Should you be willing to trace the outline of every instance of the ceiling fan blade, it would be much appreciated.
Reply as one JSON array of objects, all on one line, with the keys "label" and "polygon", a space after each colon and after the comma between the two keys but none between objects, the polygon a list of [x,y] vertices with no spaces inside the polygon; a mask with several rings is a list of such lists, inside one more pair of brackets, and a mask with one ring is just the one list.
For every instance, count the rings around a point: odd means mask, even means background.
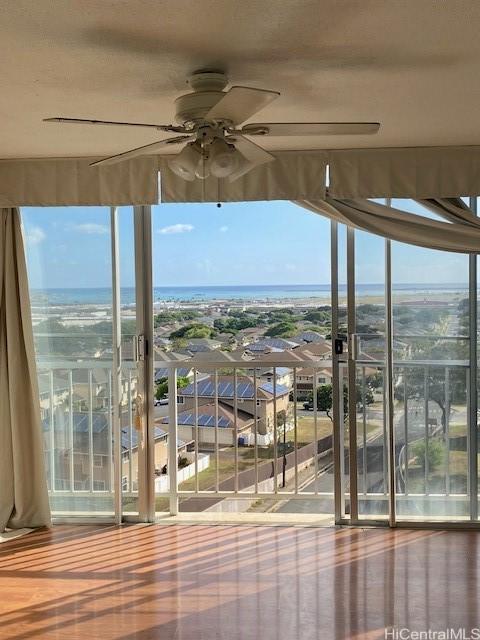
[{"label": "ceiling fan blade", "polygon": [[194,140],[194,136],[179,136],[159,141],[136,148],[130,150],[119,154],[96,161],[90,164],[90,166],[95,166],[112,164],[136,157],[153,153],[169,145],[178,144]]},{"label": "ceiling fan blade", "polygon": [[240,135],[226,137],[228,141],[234,142],[236,148],[242,155],[246,161],[241,163],[239,168],[228,177],[229,181],[232,182],[248,172],[255,167],[275,160],[274,156],[256,144]]},{"label": "ceiling fan blade", "polygon": [[237,125],[243,122],[265,107],[280,95],[278,92],[240,86],[233,86],[205,116],[207,120],[229,120]]},{"label": "ceiling fan blade", "polygon": [[242,128],[241,133],[245,135],[295,136],[336,135],[365,135],[377,133],[380,128],[380,123],[374,122],[353,122],[351,123],[254,123],[248,124]]},{"label": "ceiling fan blade", "polygon": [[66,118],[62,117],[55,117],[43,119],[43,122],[52,123],[81,124],[98,125],[128,126],[131,127],[138,127],[151,128],[162,131],[183,132],[185,131],[183,127],[177,127],[173,125],[163,125],[140,123],[96,120],[92,119]]}]

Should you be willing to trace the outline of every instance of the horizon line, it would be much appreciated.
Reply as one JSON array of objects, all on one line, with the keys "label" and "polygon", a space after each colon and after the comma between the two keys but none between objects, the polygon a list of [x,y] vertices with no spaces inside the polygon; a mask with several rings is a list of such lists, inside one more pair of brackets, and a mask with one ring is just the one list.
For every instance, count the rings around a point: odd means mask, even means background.
[{"label": "horizon line", "polygon": [[[284,283],[264,283],[260,284],[209,284],[205,285],[201,284],[170,284],[154,285],[152,289],[161,288],[216,288],[239,287],[247,288],[252,287],[306,287],[331,286],[331,283],[296,283],[292,284]],[[441,285],[454,286],[456,285],[469,286],[469,281],[464,282],[392,282],[392,285],[413,286],[422,286]],[[112,286],[75,286],[73,287],[31,287],[31,290],[40,290],[44,291],[53,290],[104,289],[112,289]],[[385,282],[368,282],[366,283],[355,283],[356,286],[385,286]],[[121,285],[121,288],[135,289],[135,285]],[[340,286],[347,286],[347,282],[338,284]]]}]

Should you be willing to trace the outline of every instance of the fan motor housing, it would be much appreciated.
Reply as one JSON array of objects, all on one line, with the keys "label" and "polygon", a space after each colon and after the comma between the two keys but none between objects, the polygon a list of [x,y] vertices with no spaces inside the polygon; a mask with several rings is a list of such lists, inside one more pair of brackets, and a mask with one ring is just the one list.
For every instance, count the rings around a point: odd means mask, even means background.
[{"label": "fan motor housing", "polygon": [[177,122],[182,124],[191,122],[193,123],[199,120],[204,120],[206,115],[209,111],[225,94],[223,91],[197,91],[181,96],[175,100],[176,113],[175,118]]}]

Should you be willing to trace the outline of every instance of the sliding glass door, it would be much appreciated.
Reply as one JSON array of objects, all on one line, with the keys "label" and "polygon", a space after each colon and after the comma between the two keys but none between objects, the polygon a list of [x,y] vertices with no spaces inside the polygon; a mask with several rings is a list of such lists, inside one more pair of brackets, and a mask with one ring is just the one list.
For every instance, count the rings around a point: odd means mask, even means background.
[{"label": "sliding glass door", "polygon": [[82,518],[120,521],[124,517],[148,520],[147,454],[149,374],[147,351],[150,314],[145,312],[145,283],[150,259],[146,249],[151,241],[148,232],[149,208],[59,207],[55,208],[23,208],[22,213],[37,364],[44,449],[51,509],[54,519]]},{"label": "sliding glass door", "polygon": [[112,312],[113,296],[111,250],[111,226],[110,209],[103,207],[78,208],[74,207],[60,208],[24,208],[22,213],[31,299],[33,329],[37,361],[42,427],[49,493],[53,515],[58,517],[81,516],[113,517],[115,510],[114,498],[113,399],[113,345],[112,340],[113,316]]},{"label": "sliding glass door", "polygon": [[[337,511],[337,519],[358,522],[370,520],[396,522],[463,522],[477,519],[478,449],[477,407],[477,368],[476,257],[429,250],[389,241],[351,228],[347,233],[347,311],[348,359],[340,355],[337,429],[344,434],[339,440],[345,446],[345,455],[337,456],[337,462],[348,467],[343,485],[342,494],[348,502],[344,511]],[[392,201],[392,206],[421,215],[434,216],[414,201]],[[347,386],[348,402],[344,396]]]},{"label": "sliding glass door", "polygon": [[[470,386],[472,373],[470,353],[472,330],[469,256],[424,249],[393,242],[392,247],[392,283],[394,350],[394,409],[396,448],[396,508],[398,520],[432,521],[467,520],[476,515],[471,512],[472,471],[470,454],[476,429],[476,417],[472,410]],[[424,215],[433,215],[415,202],[394,199],[393,206]]]},{"label": "sliding glass door", "polygon": [[348,465],[348,507],[344,511],[352,523],[367,520],[383,520],[388,518],[389,512],[388,489],[388,449],[386,395],[386,298],[385,275],[385,240],[376,236],[348,228],[346,232],[346,263],[347,284],[346,309],[347,357],[340,357],[343,362],[339,368],[339,418],[337,428],[344,434],[338,439],[349,453],[336,457],[340,464]]}]

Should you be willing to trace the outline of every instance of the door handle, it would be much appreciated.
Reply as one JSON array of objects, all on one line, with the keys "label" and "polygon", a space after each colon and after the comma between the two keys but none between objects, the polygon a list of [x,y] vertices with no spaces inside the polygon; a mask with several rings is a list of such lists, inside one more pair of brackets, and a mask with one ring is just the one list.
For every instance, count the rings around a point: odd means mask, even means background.
[{"label": "door handle", "polygon": [[133,358],[135,362],[143,362],[148,354],[148,345],[145,337],[142,333],[141,335],[134,335],[132,339],[133,347]]}]

